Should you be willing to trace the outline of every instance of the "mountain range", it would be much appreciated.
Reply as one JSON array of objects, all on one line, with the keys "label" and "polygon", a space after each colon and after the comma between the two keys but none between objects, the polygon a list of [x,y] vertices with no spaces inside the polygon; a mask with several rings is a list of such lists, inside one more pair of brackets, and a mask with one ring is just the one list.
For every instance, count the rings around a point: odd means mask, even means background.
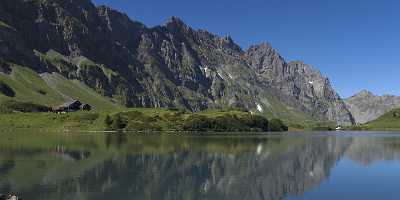
[{"label": "mountain range", "polygon": [[204,30],[195,30],[176,17],[172,17],[162,25],[149,28],[142,23],[132,20],[124,14],[105,6],[96,6],[89,0],[1,0],[0,8],[0,100],[14,99],[25,101],[31,101],[48,105],[56,105],[71,99],[81,99],[92,104],[98,109],[118,107],[156,107],[181,108],[192,111],[215,109],[238,108],[299,124],[312,121],[330,121],[345,125],[350,125],[356,122],[343,100],[332,87],[328,78],[324,76],[317,70],[301,61],[288,62],[268,43],[258,44],[244,50],[229,37],[221,37]]},{"label": "mountain range", "polygon": [[388,112],[392,110],[400,107],[400,97],[392,95],[388,95],[378,96],[367,90],[363,90],[355,95],[346,99],[345,98],[345,103],[355,119],[356,123],[361,124],[374,120]]}]

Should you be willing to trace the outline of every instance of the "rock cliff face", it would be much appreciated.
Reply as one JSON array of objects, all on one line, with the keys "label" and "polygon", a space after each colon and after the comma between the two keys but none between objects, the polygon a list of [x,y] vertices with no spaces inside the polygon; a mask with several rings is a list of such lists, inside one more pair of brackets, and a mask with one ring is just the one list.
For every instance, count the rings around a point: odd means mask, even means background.
[{"label": "rock cliff face", "polygon": [[249,65],[256,70],[258,76],[264,81],[266,86],[273,90],[275,95],[279,96],[286,104],[296,107],[302,111],[307,113],[311,113],[315,116],[320,116],[321,114],[331,120],[344,124],[353,121],[352,117],[346,108],[346,106],[338,94],[333,89],[328,78],[324,77],[319,71],[308,65],[300,61],[296,61],[287,63],[270,45],[265,43],[258,46],[253,46],[247,51],[246,55]]},{"label": "rock cliff face", "polygon": [[194,30],[174,16],[163,25],[149,28],[138,22],[130,20],[126,15],[104,6],[96,7],[88,0],[1,0],[0,8],[0,71],[9,72],[12,65],[16,64],[34,69],[38,73],[58,73],[69,79],[78,79],[102,95],[108,97],[125,106],[162,107],[180,107],[195,111],[211,108],[237,107],[278,117],[283,107],[291,112],[304,113],[308,116],[321,119],[335,121],[341,124],[353,124],[353,119],[343,102],[330,85],[329,80],[311,67],[301,62],[287,62],[268,44],[253,46],[247,51],[242,50],[230,37],[220,37],[203,30]]},{"label": "rock cliff face", "polygon": [[400,97],[391,95],[377,96],[372,93],[372,92],[364,90],[357,94],[345,100],[347,106],[350,111],[354,117],[357,123],[365,123],[376,119],[382,115],[396,108],[400,108]]}]

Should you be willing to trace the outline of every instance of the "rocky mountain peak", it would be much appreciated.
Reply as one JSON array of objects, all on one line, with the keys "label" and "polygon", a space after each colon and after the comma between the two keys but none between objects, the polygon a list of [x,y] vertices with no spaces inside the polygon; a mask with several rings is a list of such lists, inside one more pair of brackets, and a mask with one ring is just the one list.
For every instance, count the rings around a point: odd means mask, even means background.
[{"label": "rocky mountain peak", "polygon": [[257,51],[261,50],[265,51],[274,50],[274,49],[270,43],[266,42],[263,42],[257,45],[251,45],[248,50],[249,51]]},{"label": "rocky mountain peak", "polygon": [[257,54],[264,54],[266,56],[272,56],[281,57],[278,52],[274,49],[270,43],[266,42],[262,42],[262,43],[257,45],[253,45],[248,48],[247,53],[248,55]]},{"label": "rocky mountain peak", "polygon": [[268,43],[261,43],[263,44],[251,46],[247,51],[245,56],[250,66],[265,80],[267,80],[267,85],[279,95],[281,100],[294,107],[298,107],[305,112],[310,113],[314,113],[317,117],[322,113],[330,120],[338,122],[340,124],[350,124],[354,122],[353,118],[347,109],[343,101],[337,93],[333,89],[328,79],[322,75],[319,71],[301,61],[294,61],[287,63],[281,55]]},{"label": "rocky mountain peak", "polygon": [[353,96],[356,97],[369,97],[376,96],[370,91],[367,90],[363,90],[361,91],[355,95]]},{"label": "rocky mountain peak", "polygon": [[[345,107],[343,102],[334,91],[329,82],[310,66],[300,62],[288,63],[270,44],[265,42],[251,47],[245,52],[234,41],[230,36],[222,37],[205,31],[192,29],[177,17],[171,17],[164,25],[148,28],[142,24],[131,20],[127,15],[104,6],[96,7],[88,0],[35,0],[43,3],[32,3],[32,0],[0,0],[0,19],[18,31],[18,33],[12,33],[8,30],[0,27],[0,56],[6,63],[14,63],[34,69],[39,73],[51,72],[58,73],[69,79],[78,79],[103,96],[107,96],[128,107],[181,107],[193,111],[197,111],[209,108],[239,107],[258,111],[265,114],[273,113],[275,117],[285,118],[295,112],[303,113],[310,117],[335,121],[339,123],[351,123],[352,119]],[[288,108],[286,114],[281,111],[281,107]],[[43,66],[39,71],[35,66]]]},{"label": "rocky mountain peak", "polygon": [[367,90],[363,90],[351,97],[346,99],[345,102],[348,108],[356,120],[357,123],[365,123],[376,119],[387,112],[391,110],[396,108],[400,108],[400,97],[392,95],[388,95],[378,96]]},{"label": "rocky mountain peak", "polygon": [[168,19],[167,20],[164,24],[164,25],[168,30],[172,30],[187,29],[189,28],[183,20],[178,17],[174,16],[173,16]]},{"label": "rocky mountain peak", "polygon": [[251,66],[260,74],[273,74],[280,73],[281,69],[286,65],[286,63],[284,59],[269,43],[265,42],[262,43],[258,45],[256,45],[250,46],[245,55],[250,66]]}]

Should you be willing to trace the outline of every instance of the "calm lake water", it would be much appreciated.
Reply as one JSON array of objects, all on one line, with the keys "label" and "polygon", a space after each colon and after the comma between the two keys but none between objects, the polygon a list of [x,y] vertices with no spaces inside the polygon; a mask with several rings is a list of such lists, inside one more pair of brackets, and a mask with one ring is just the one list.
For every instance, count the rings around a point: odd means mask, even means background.
[{"label": "calm lake water", "polygon": [[366,200],[373,199],[398,200],[400,196],[400,133],[345,133],[301,133],[248,136],[180,136],[119,134],[48,134],[35,133],[0,133],[0,193],[16,192],[25,200],[111,200],[137,199],[142,200],[190,200],[194,199],[227,200],[300,200],[361,199]]}]

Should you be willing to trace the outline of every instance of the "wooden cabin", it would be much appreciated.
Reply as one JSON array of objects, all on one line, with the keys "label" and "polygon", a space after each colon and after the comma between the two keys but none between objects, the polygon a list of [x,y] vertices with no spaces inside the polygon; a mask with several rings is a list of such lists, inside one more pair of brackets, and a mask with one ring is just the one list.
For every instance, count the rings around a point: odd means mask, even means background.
[{"label": "wooden cabin", "polygon": [[53,112],[75,112],[80,110],[89,111],[93,108],[88,104],[85,104],[81,102],[78,100],[73,100],[64,104],[53,108]]},{"label": "wooden cabin", "polygon": [[87,104],[83,104],[80,106],[80,110],[86,111],[90,111],[92,109],[91,105]]}]

